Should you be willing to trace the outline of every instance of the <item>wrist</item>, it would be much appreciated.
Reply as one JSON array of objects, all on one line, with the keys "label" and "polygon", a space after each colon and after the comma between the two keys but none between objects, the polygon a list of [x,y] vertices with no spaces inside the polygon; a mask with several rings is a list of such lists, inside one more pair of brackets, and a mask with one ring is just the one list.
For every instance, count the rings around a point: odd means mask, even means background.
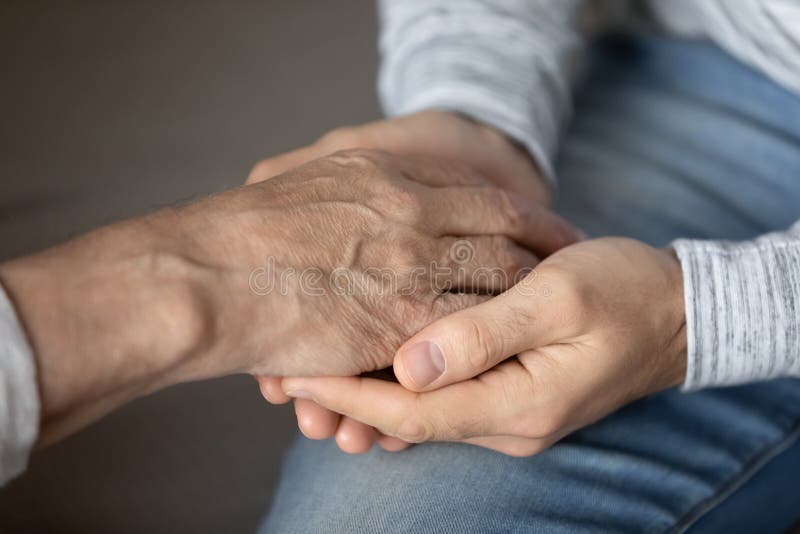
[{"label": "wrist", "polygon": [[[491,180],[500,181],[499,185],[523,193],[529,198],[545,206],[549,206],[552,199],[552,188],[550,183],[541,171],[539,164],[530,152],[523,144],[500,129],[490,124],[463,113],[445,110],[430,110],[423,112],[434,116],[438,114],[447,116],[468,128],[475,130],[482,141],[480,145],[481,152],[493,154],[496,159],[504,162],[504,167],[508,166],[509,176],[504,178],[496,175],[489,176]],[[457,131],[456,127],[451,130]]]},{"label": "wrist", "polygon": [[126,401],[177,382],[191,369],[191,363],[203,342],[206,325],[192,267],[177,255],[163,252],[148,236],[144,228],[127,222],[91,234],[62,246],[0,265],[0,278],[15,305],[20,321],[28,336],[36,360],[41,406],[43,440],[59,436],[72,426],[98,417]]},{"label": "wrist", "polygon": [[662,359],[662,377],[663,381],[661,389],[678,386],[685,381],[687,365],[687,342],[683,274],[680,262],[673,248],[667,248],[660,251],[664,259],[663,263],[667,282],[667,291],[663,303],[665,307],[665,346]]}]

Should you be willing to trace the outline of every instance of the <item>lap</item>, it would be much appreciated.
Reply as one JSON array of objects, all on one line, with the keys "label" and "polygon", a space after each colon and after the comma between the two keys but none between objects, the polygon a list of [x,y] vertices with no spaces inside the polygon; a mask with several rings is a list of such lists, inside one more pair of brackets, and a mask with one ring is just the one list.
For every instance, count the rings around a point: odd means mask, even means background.
[{"label": "lap", "polygon": [[[410,532],[414,531],[481,532],[537,531],[550,532],[663,532],[693,519],[753,475],[753,470],[783,451],[795,438],[796,414],[784,413],[783,406],[800,404],[800,390],[791,383],[782,383],[684,395],[673,391],[637,403],[565,439],[547,451],[529,458],[514,458],[469,445],[437,443],[415,446],[401,453],[388,453],[377,448],[362,456],[352,456],[340,452],[332,441],[315,442],[299,437],[288,453],[271,515],[263,527],[266,532]],[[780,496],[792,491],[797,474],[790,474],[765,504],[776,526],[788,518],[770,506]],[[750,499],[741,511],[758,525],[765,526],[758,518],[758,500]],[[782,510],[786,515],[796,509],[789,507]]]},{"label": "lap", "polygon": [[[468,532],[505,531],[661,531],[685,527],[751,483],[772,459],[792,454],[800,459],[800,446],[795,445],[800,421],[800,380],[779,380],[766,383],[686,394],[671,390],[631,405],[530,458],[512,458],[476,447],[454,444],[424,444],[396,454],[375,449],[363,456],[347,456],[330,443],[299,439],[289,451],[273,508],[264,528],[276,532],[339,532],[433,530]],[[608,45],[597,60],[597,68],[577,96],[576,117],[567,136],[558,166],[562,184],[557,208],[592,235],[629,235],[660,246],[679,236],[741,239],[787,226],[797,218],[800,189],[800,101],[710,46],[672,41],[646,40]],[[748,506],[730,510],[725,518],[743,530],[747,518],[784,526],[798,505],[784,500],[795,492],[796,473],[777,473],[767,486],[748,496]],[[758,517],[767,508],[770,517]]]}]

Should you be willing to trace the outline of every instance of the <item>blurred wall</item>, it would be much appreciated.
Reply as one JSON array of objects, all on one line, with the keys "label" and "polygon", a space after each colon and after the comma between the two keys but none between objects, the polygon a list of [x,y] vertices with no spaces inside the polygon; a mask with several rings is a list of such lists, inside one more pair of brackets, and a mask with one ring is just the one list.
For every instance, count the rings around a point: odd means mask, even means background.
[{"label": "blurred wall", "polygon": [[[371,0],[321,1],[200,2],[196,1],[64,2],[19,0],[0,4],[0,260],[57,243],[95,226],[240,184],[257,159],[304,144],[334,126],[370,120],[380,115],[373,90],[377,57],[375,12]],[[291,409],[271,407],[262,401],[251,377],[232,378],[175,387],[136,402],[56,446],[35,455],[28,473],[0,491],[0,532],[251,532],[266,510],[283,451],[294,433]]]}]

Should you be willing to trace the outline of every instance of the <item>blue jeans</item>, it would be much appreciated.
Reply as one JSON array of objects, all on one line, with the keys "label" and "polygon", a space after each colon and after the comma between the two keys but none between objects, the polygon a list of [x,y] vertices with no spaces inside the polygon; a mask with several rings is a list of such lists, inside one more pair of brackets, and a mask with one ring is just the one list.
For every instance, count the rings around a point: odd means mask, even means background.
[{"label": "blue jeans", "polygon": [[[686,394],[674,389],[637,402],[566,438],[548,450],[530,458],[513,458],[469,445],[437,443],[418,445],[398,454],[375,449],[361,457],[340,453],[333,442],[315,442],[299,438],[289,451],[272,509],[262,528],[269,532],[365,532],[369,531],[532,532],[655,532],[693,530],[707,532],[781,531],[800,518],[800,380],[785,380]],[[710,45],[658,38],[615,38],[597,44],[590,74],[577,92],[575,117],[563,142],[558,168],[561,181],[558,209],[592,235],[628,235],[659,246],[679,237],[744,239],[789,225],[800,216],[800,99]]]}]

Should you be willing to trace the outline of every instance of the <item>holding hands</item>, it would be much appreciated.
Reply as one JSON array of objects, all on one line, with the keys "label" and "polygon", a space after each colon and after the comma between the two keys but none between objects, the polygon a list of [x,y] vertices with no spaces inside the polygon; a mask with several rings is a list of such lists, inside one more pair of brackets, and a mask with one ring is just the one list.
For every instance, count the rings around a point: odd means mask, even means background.
[{"label": "holding hands", "polygon": [[583,242],[566,248],[547,258],[524,280],[496,298],[442,318],[418,332],[399,349],[393,363],[399,384],[363,377],[284,378],[281,385],[287,395],[310,400],[406,442],[465,441],[520,457],[537,453],[569,433],[596,420],[634,400],[681,383],[685,374],[686,340],[680,264],[672,254],[629,239],[609,238]]},{"label": "holding hands", "polygon": [[[422,327],[443,316],[481,302],[509,287],[519,270],[533,267],[538,261],[532,250],[545,255],[576,239],[575,231],[563,220],[521,194],[494,186],[478,173],[460,163],[363,149],[339,151],[303,164],[271,179],[103,228],[49,250],[0,264],[1,283],[13,300],[37,359],[43,442],[56,440],[132,399],[176,383],[239,373],[285,376],[354,375],[388,367],[398,347]],[[467,237],[475,253],[466,262],[453,255],[454,245]],[[475,278],[471,273],[485,267],[503,276]],[[450,288],[464,289],[465,294],[449,292]]]},{"label": "holding hands", "polygon": [[[438,319],[402,344],[392,363],[399,384],[370,377],[258,378],[265,398],[277,404],[295,398],[299,428],[311,439],[334,437],[342,450],[355,453],[367,451],[376,441],[386,450],[399,450],[411,443],[435,440],[463,441],[514,455],[533,455],[569,433],[600,418],[631,401],[681,383],[685,374],[686,342],[681,266],[671,251],[658,250],[633,240],[608,238],[578,243],[559,250],[539,231],[519,242],[541,255],[551,254],[518,284],[498,296]],[[403,153],[436,155],[459,160],[489,177],[496,186],[510,189],[544,207],[548,203],[547,186],[524,151],[492,129],[445,112],[425,112],[416,115],[335,131],[311,146],[258,164],[249,181],[263,180],[289,166],[345,146],[375,146]],[[545,226],[551,215],[543,208],[534,218]]]}]

